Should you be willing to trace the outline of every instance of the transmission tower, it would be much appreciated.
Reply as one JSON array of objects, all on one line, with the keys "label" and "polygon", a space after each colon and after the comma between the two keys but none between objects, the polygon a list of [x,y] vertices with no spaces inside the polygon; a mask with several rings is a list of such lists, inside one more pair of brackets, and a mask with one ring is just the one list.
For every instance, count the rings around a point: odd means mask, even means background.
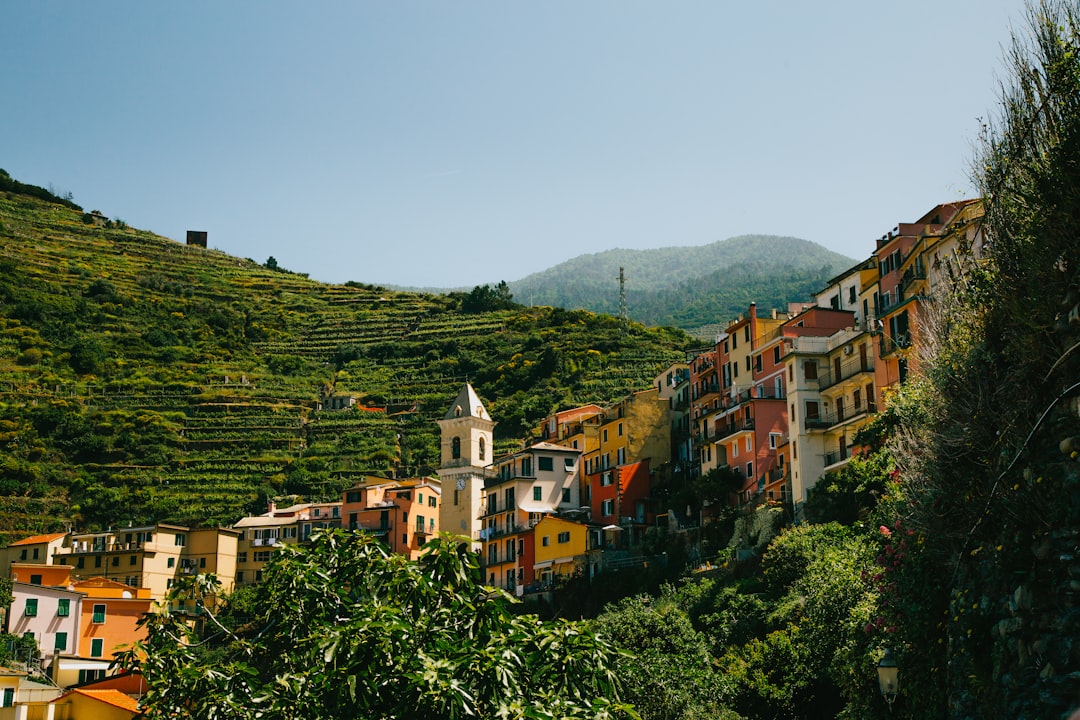
[{"label": "transmission tower", "polygon": [[628,310],[625,287],[625,279],[624,268],[620,265],[619,278],[619,316],[624,325],[628,325],[629,321]]}]

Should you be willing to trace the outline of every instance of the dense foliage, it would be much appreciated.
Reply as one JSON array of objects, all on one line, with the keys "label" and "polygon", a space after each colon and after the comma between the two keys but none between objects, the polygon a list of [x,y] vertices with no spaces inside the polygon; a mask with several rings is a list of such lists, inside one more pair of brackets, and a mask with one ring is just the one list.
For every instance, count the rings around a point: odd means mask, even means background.
[{"label": "dense foliage", "polygon": [[977,172],[986,203],[985,230],[990,241],[983,260],[973,263],[931,328],[922,378],[897,397],[900,426],[894,448],[900,483],[892,500],[891,536],[882,546],[899,558],[884,569],[893,598],[887,609],[906,682],[904,717],[1064,717],[1077,703],[1080,679],[1074,647],[1080,640],[1080,607],[1075,600],[1077,539],[1080,534],[1080,469],[1077,458],[1080,325],[1075,320],[1080,297],[1080,12],[1074,2],[1047,1],[1029,8],[1029,35],[1014,39],[1001,119],[988,126]]},{"label": "dense foliage", "polygon": [[[425,474],[438,462],[437,420],[468,377],[499,421],[495,440],[504,446],[527,435],[543,416],[566,405],[611,401],[648,385],[662,368],[681,357],[689,338],[678,331],[648,328],[590,312],[517,306],[505,284],[451,297],[394,292],[357,282],[330,287],[283,268],[184,245],[117,223],[87,223],[76,210],[18,192],[16,185],[0,197],[0,538],[60,529],[170,520],[191,523],[229,522],[263,505],[267,496],[298,494],[309,500],[331,499],[364,475]],[[352,397],[356,402],[331,411],[334,395]]]},{"label": "dense foliage", "polygon": [[312,719],[479,718],[621,718],[634,716],[619,702],[615,673],[618,655],[614,647],[582,625],[571,621],[541,622],[535,616],[513,613],[511,596],[480,585],[476,556],[450,537],[433,540],[417,562],[389,553],[369,535],[331,531],[316,535],[311,545],[285,547],[276,553],[253,597],[242,598],[243,613],[211,611],[202,602],[216,590],[212,576],[201,576],[174,591],[171,603],[198,601],[203,618],[194,629],[186,616],[164,611],[147,617],[148,640],[128,654],[126,662],[142,670],[149,686],[144,701],[146,718]]}]

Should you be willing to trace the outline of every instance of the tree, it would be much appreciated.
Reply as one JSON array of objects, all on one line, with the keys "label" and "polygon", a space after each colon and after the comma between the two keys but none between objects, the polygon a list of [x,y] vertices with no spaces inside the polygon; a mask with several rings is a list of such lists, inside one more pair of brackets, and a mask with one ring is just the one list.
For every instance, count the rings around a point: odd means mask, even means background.
[{"label": "tree", "polygon": [[225,717],[242,719],[433,718],[603,718],[638,717],[619,701],[613,667],[618,654],[614,647],[578,622],[547,623],[512,610],[512,598],[502,591],[479,585],[476,556],[450,536],[435,538],[417,562],[389,553],[369,535],[332,530],[316,534],[309,546],[287,546],[276,551],[253,598],[244,597],[245,612],[215,614],[205,608],[204,601],[220,589],[214,577],[201,575],[173,590],[166,606],[194,600],[204,612],[196,630],[188,625],[188,617],[164,610],[144,620],[149,638],[124,656],[126,665],[142,669],[148,683],[145,717],[152,719]]}]

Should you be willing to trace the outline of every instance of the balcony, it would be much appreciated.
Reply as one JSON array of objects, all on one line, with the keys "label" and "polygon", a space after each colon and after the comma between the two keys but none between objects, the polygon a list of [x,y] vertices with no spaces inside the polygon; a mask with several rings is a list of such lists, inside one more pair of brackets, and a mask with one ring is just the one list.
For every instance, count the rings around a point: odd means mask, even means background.
[{"label": "balcony", "polygon": [[499,526],[483,528],[475,533],[475,540],[487,541],[516,533],[523,529],[514,524],[504,526]]},{"label": "balcony", "polygon": [[751,418],[717,428],[714,439],[718,442],[723,440],[731,436],[743,432],[754,430],[754,420]]},{"label": "balcony", "polygon": [[876,412],[876,403],[869,402],[864,405],[848,410],[846,409],[839,413],[828,413],[822,414],[817,417],[806,417],[805,422],[807,430],[829,430],[840,425],[854,421]]},{"label": "balcony", "polygon": [[846,354],[838,369],[834,363],[819,370],[818,387],[821,392],[840,383],[863,373],[873,373],[874,369],[873,359],[869,354],[865,357],[858,354],[850,344],[846,347],[851,349],[851,353]]}]

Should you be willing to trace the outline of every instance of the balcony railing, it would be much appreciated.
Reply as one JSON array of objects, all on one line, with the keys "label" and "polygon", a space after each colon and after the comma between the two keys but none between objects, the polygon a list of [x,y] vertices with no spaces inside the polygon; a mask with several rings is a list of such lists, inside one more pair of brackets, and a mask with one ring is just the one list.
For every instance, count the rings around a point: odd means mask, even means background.
[{"label": "balcony railing", "polygon": [[720,441],[737,433],[747,431],[752,431],[754,428],[754,419],[744,419],[744,420],[726,425],[717,428],[715,434],[715,440]]},{"label": "balcony railing", "polygon": [[876,403],[870,402],[857,408],[847,409],[839,413],[834,412],[822,414],[817,417],[807,417],[805,421],[807,429],[822,430],[828,430],[835,426],[858,419],[876,411]]},{"label": "balcony railing", "polygon": [[862,373],[875,371],[872,356],[863,357],[854,352],[840,363],[839,374],[837,374],[835,364],[819,369],[818,388],[823,391],[843,381]]}]

